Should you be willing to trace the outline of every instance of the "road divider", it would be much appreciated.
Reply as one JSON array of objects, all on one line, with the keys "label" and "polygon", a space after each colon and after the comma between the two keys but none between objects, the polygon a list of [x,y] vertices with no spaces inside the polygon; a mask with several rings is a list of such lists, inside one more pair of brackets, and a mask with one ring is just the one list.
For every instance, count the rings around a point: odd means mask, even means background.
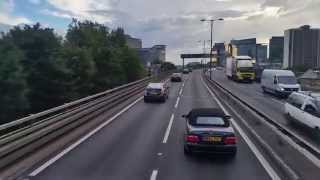
[{"label": "road divider", "polygon": [[180,97],[177,98],[177,99],[174,107],[177,108],[178,108],[179,102],[180,101]]},{"label": "road divider", "polygon": [[163,144],[167,143],[170,133],[174,118],[174,114],[172,114],[170,118],[170,120],[164,136],[162,143],[165,143]]},{"label": "road divider", "polygon": [[150,175],[150,180],[156,180],[157,179],[158,171],[159,170],[153,170],[151,176]]}]

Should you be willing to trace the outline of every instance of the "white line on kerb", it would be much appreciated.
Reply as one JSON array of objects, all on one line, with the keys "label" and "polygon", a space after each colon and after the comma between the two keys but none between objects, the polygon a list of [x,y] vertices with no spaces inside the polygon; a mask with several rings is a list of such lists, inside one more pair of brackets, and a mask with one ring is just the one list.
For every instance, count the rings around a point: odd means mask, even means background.
[{"label": "white line on kerb", "polygon": [[132,103],[127,106],[119,112],[102,124],[100,125],[96,128],[74,143],[52,158],[39,167],[29,174],[29,176],[35,176],[37,175],[48,167],[52,164],[58,160],[66,154],[75,148],[83,142],[89,138],[103,128],[109,124],[118,117],[122,114],[128,110],[137,103],[144,98],[142,97],[140,97]]},{"label": "white line on kerb", "polygon": [[[279,176],[269,163],[263,156],[261,153],[254,144],[245,133],[238,124],[237,122],[232,119],[231,120],[231,121],[234,126],[245,141],[248,145],[251,150],[255,155],[264,168],[272,179],[275,180],[280,180],[281,178]],[[220,101],[211,90],[203,80],[202,76],[201,79],[201,80],[208,91],[218,104],[221,108],[226,114],[230,114],[224,107]]]},{"label": "white line on kerb", "polygon": [[178,108],[179,100],[180,102],[180,97],[177,98],[177,99],[174,107],[177,108]]},{"label": "white line on kerb", "polygon": [[150,180],[156,180],[157,179],[158,171],[159,170],[153,170],[151,176],[150,175]]},{"label": "white line on kerb", "polygon": [[174,114],[172,114],[167,128],[165,134],[165,135],[163,139],[162,143],[167,143],[170,132],[173,122],[174,118]]}]

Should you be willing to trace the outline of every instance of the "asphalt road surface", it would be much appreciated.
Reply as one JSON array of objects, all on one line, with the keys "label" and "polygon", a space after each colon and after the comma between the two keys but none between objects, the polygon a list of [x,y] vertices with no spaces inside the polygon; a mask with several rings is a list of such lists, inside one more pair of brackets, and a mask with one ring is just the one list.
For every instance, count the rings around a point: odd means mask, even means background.
[{"label": "asphalt road surface", "polygon": [[184,83],[170,83],[170,95],[167,103],[145,103],[141,100],[131,108],[105,127],[58,160],[29,179],[40,180],[80,180],[84,179],[97,180],[150,180],[194,180],[198,179],[205,180],[227,180],[232,179],[258,180],[271,179],[264,167],[240,135],[238,135],[238,152],[235,158],[199,156],[194,156],[188,157],[183,154],[183,134],[185,126],[185,122],[180,115],[185,114],[193,108],[206,107],[217,107],[218,105],[210,95],[201,80],[199,70],[184,76]]}]

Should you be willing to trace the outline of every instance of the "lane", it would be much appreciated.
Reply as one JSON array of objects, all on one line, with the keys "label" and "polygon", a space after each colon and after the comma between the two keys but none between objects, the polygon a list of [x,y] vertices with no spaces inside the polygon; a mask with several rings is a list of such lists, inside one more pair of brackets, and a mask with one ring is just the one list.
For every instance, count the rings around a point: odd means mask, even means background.
[{"label": "lane", "polygon": [[218,107],[217,103],[214,101],[205,88],[200,79],[200,71],[194,71],[190,76],[188,81],[187,81],[180,101],[181,105],[178,107],[173,124],[171,133],[167,145],[163,147],[163,156],[156,161],[159,172],[157,180],[171,180],[182,179],[186,180],[190,179],[225,179],[223,180],[232,179],[260,179],[271,179],[262,166],[242,138],[238,134],[238,146],[239,150],[237,156],[233,159],[214,157],[200,156],[188,157],[183,154],[183,135],[185,127],[184,119],[182,119],[180,115],[188,113],[192,108],[207,107]]},{"label": "lane", "polygon": [[91,179],[95,180],[106,179],[113,179],[117,180],[126,179],[131,179],[135,180],[148,179],[153,171],[154,163],[161,147],[161,143],[171,116],[181,84],[182,83],[175,83],[170,85],[170,97],[166,103],[150,103],[146,104],[142,101],[138,102],[135,106],[122,115],[112,123],[84,142],[36,176],[28,179],[43,180],[43,179],[50,180]]},{"label": "lane", "polygon": [[242,83],[238,83],[227,79],[223,71],[214,71],[214,79],[220,83],[234,94],[243,99],[268,115],[273,119],[289,128],[289,129],[305,139],[306,141],[310,143],[317,148],[320,149],[320,138],[319,134],[315,133],[309,129],[289,122],[285,117],[283,113],[284,111],[284,102],[285,100],[277,98],[270,94],[263,94],[259,83],[248,84]]}]

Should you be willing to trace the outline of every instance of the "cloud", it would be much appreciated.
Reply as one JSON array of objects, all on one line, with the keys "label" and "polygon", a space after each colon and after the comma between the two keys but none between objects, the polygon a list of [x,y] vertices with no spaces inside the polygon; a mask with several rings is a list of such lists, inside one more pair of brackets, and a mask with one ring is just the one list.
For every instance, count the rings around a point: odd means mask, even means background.
[{"label": "cloud", "polygon": [[55,11],[47,12],[45,13],[50,14],[56,16],[65,18],[69,16],[70,17],[72,17],[77,18],[81,20],[85,19],[92,20],[102,23],[109,22],[111,21],[111,19],[104,16],[97,15],[90,13],[90,11],[97,10],[108,10],[111,8],[111,4],[115,4],[119,1],[111,0],[79,0],[75,1],[65,0],[47,0],[47,2],[53,6],[57,10]]},{"label": "cloud", "polygon": [[35,4],[37,5],[41,3],[41,1],[39,0],[28,0],[30,3]]},{"label": "cloud", "polygon": [[8,25],[16,25],[24,23],[32,23],[30,22],[32,21],[27,18],[19,16],[15,16],[11,15],[11,14],[14,9],[14,7],[15,5],[13,0],[8,0],[0,3],[0,23]]}]

